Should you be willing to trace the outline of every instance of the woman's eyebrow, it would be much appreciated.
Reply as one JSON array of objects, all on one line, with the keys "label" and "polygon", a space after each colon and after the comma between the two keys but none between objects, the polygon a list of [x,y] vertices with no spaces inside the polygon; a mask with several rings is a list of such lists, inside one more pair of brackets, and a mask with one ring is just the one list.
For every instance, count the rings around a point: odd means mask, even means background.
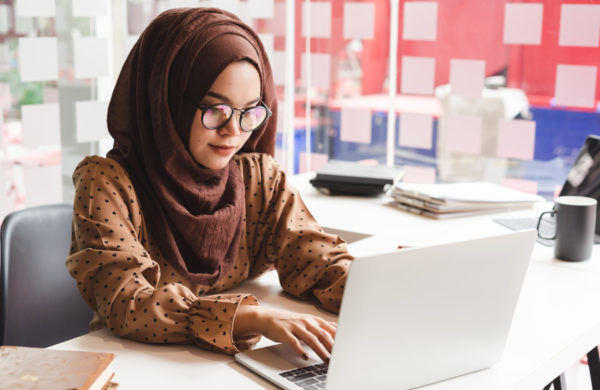
[{"label": "woman's eyebrow", "polygon": [[[227,103],[231,104],[231,100],[225,96],[215,92],[209,91],[208,93],[207,91],[207,96],[210,96],[221,100]],[[245,106],[251,105],[253,104],[257,104],[262,99],[259,97],[255,99],[246,103]]]}]

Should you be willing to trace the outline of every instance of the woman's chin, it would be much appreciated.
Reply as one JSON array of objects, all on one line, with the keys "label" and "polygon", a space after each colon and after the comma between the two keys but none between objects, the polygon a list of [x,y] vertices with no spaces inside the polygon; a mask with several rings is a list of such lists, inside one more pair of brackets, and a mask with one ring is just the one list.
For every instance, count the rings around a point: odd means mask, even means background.
[{"label": "woman's chin", "polygon": [[231,159],[231,157],[223,157],[207,159],[206,158],[202,159],[199,159],[194,157],[195,161],[201,166],[208,169],[215,170],[220,170],[226,167],[229,163]]}]

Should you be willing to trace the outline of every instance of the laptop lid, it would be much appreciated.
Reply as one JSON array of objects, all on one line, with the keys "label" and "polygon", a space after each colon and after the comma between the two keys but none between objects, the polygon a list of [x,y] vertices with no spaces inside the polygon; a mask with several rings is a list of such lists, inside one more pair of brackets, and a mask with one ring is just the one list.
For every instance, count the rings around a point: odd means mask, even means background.
[{"label": "laptop lid", "polygon": [[394,388],[412,388],[489,367],[498,361],[501,357],[529,261],[536,235],[535,230],[526,230],[491,237],[421,248],[408,249],[373,257],[356,259],[352,264],[342,304],[337,332],[327,380],[327,389],[360,388],[385,388],[393,384]]},{"label": "laptop lid", "polygon": [[[364,388],[412,388],[489,367],[499,360],[503,350],[536,236],[536,230],[526,230],[489,237],[434,246],[400,250],[380,255],[358,258],[353,261],[345,289],[334,347],[327,377],[327,389]],[[236,354],[237,361],[283,388],[298,389],[295,384],[289,383],[279,374],[283,371],[316,363],[316,357],[312,352],[310,362],[302,362],[288,346],[277,345]]]},{"label": "laptop lid", "polygon": [[[559,196],[572,195],[585,196],[593,198],[600,202],[600,137],[595,135],[589,135],[585,141],[569,173],[561,191]],[[600,234],[600,209],[598,207],[596,219],[596,234]]]}]

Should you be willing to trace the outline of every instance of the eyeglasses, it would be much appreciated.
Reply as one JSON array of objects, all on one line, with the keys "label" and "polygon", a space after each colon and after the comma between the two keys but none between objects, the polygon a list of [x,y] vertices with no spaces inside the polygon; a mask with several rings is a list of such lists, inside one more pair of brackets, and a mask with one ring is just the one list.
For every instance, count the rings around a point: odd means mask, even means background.
[{"label": "eyeglasses", "polygon": [[245,109],[241,109],[235,108],[228,104],[224,103],[219,103],[211,105],[198,104],[195,100],[186,95],[184,96],[202,111],[201,121],[205,128],[212,130],[218,130],[227,124],[233,115],[234,111],[240,112],[239,124],[242,131],[251,132],[259,129],[272,114],[268,107],[261,101],[258,105]]}]

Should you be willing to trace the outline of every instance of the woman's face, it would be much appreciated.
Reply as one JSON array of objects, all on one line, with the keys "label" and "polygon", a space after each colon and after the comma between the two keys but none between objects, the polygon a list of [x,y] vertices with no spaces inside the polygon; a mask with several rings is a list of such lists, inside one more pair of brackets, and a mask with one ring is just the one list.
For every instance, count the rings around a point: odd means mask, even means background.
[{"label": "woman's face", "polygon": [[[239,111],[234,111],[233,115],[226,125],[217,130],[207,129],[202,122],[202,112],[199,108],[195,114],[190,130],[189,149],[191,154],[198,163],[209,169],[222,169],[227,165],[235,153],[240,150],[252,133],[240,130]],[[235,108],[242,110],[257,105],[260,101],[261,83],[259,73],[253,65],[246,61],[239,61],[231,64],[222,71],[211,86],[206,95],[199,103],[207,106],[219,103],[226,103]]]}]

